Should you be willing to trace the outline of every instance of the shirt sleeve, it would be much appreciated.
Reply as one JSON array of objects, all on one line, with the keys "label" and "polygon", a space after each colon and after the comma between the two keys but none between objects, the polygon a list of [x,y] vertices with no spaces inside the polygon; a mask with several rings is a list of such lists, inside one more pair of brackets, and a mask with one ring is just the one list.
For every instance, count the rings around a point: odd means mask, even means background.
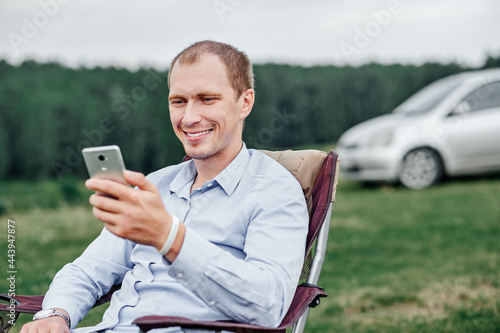
[{"label": "shirt sleeve", "polygon": [[241,203],[249,212],[251,219],[247,231],[244,248],[245,258],[238,258],[211,243],[193,230],[187,228],[183,245],[177,258],[170,267],[169,274],[194,293],[209,306],[221,312],[233,320],[270,327],[277,327],[285,315],[293,298],[302,267],[305,250],[305,243],[308,230],[308,213],[304,197],[300,186],[292,177],[279,177],[265,184],[258,190],[252,191],[245,202]]},{"label": "shirt sleeve", "polygon": [[56,274],[44,299],[43,308],[61,308],[68,312],[71,320],[71,325],[74,329],[99,298],[108,292],[112,286],[121,282],[126,272],[133,268],[130,259],[134,243],[116,236],[104,228],[100,235],[93,241],[80,257],[72,263],[66,265]]}]

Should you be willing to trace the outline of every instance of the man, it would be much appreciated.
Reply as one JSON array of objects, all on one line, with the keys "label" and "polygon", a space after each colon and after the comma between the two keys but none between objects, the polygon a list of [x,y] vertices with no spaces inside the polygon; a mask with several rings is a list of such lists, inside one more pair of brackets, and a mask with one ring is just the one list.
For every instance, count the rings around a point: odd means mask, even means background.
[{"label": "man", "polygon": [[135,189],[109,180],[91,179],[85,183],[89,189],[112,194],[116,199],[94,194],[89,198],[95,217],[106,223],[102,233],[78,259],[64,267],[55,277],[42,306],[50,311],[35,315],[36,320],[24,326],[21,332],[67,332],[78,324],[99,297],[106,293],[114,284],[122,283],[122,288],[115,293],[101,323],[94,327],[78,329],[84,332],[107,330],[119,332],[137,332],[132,320],[145,315],[170,315],[202,320],[233,320],[267,326],[278,326],[290,305],[302,266],[308,220],[306,204],[299,185],[288,171],[262,153],[247,148],[242,141],[243,124],[254,104],[253,74],[251,65],[245,54],[226,44],[204,40],[188,47],[173,60],[169,74],[169,108],[172,125],[187,154],[193,160],[162,169],[146,177],[138,172],[125,171],[125,178]]}]

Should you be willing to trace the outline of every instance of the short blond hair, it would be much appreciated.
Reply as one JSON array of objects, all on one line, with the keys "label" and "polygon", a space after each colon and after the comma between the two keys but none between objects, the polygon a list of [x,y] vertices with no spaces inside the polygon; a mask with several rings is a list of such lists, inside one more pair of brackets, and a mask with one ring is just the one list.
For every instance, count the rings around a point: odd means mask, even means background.
[{"label": "short blond hair", "polygon": [[170,76],[173,68],[176,63],[183,64],[194,64],[204,55],[210,54],[218,56],[220,60],[226,67],[228,78],[230,83],[236,94],[236,98],[240,97],[242,93],[248,89],[254,89],[254,77],[252,65],[246,54],[234,47],[228,44],[209,40],[205,40],[194,43],[182,51],[173,59],[168,76],[168,85],[170,89]]}]

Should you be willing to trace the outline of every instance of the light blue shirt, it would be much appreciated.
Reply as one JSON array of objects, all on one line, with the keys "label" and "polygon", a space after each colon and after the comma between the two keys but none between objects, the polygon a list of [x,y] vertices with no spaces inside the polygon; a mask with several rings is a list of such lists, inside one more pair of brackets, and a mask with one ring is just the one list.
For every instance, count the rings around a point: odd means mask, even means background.
[{"label": "light blue shirt", "polygon": [[137,331],[137,327],[131,324],[135,318],[147,315],[162,315],[177,316],[200,320],[232,320],[266,326],[277,326],[285,315],[292,300],[302,267],[308,226],[307,207],[299,184],[289,172],[276,162],[262,153],[243,146],[242,150],[229,166],[213,179],[191,193],[190,189],[197,174],[194,162],[190,161],[156,171],[147,177],[158,187],[168,213],[178,217],[187,226],[184,242],[177,259],[171,264],[153,248],[117,237],[105,229],[77,260],[67,265],[56,275],[44,300],[43,308],[63,308],[69,313],[73,329],[80,322],[98,298],[107,292],[114,284],[122,283],[122,288],[114,294],[101,323],[94,327],[77,329],[82,332],[110,329],[117,331]]}]

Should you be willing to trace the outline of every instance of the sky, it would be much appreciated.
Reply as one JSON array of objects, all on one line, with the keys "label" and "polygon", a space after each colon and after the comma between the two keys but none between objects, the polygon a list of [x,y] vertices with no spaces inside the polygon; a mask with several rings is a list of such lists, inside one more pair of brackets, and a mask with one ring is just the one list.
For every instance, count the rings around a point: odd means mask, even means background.
[{"label": "sky", "polygon": [[427,62],[456,63],[469,67],[480,67],[488,55],[500,56],[500,0],[284,0],[84,0],[1,0],[0,5],[0,58],[16,65],[29,58],[40,62],[56,61],[71,67],[113,66],[134,69],[145,66],[166,70],[174,56],[184,48],[198,40],[211,39],[229,43],[244,51],[254,63],[272,62],[306,66],[321,65],[356,66],[371,62],[386,64],[396,63],[417,65]]}]

